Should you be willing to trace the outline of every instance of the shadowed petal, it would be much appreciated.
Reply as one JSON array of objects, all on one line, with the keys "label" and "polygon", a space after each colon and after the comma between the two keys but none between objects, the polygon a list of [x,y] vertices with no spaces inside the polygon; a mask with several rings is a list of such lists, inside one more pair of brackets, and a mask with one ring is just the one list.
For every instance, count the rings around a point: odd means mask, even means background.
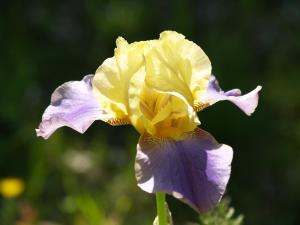
[{"label": "shadowed petal", "polygon": [[233,153],[231,147],[223,144],[218,144],[214,138],[208,133],[198,128],[194,132],[187,135],[183,140],[177,141],[170,139],[161,139],[150,136],[142,136],[137,147],[136,163],[135,167],[138,186],[143,190],[150,193],[161,192],[165,192],[185,202],[199,212],[204,212],[212,208],[221,198],[225,191],[226,186],[230,176],[231,168],[231,164]]},{"label": "shadowed petal", "polygon": [[205,93],[200,99],[200,105],[206,105],[204,104],[212,105],[219,101],[228,100],[235,104],[237,106],[245,113],[250,116],[255,110],[257,106],[258,102],[258,93],[261,89],[263,87],[259,86],[258,86],[253,90],[245,95],[241,95],[241,91],[238,89],[233,89],[229,91],[225,92],[221,89],[215,76],[211,76],[209,83],[209,85]]},{"label": "shadowed petal", "polygon": [[75,81],[67,82],[57,88],[53,93],[51,97],[51,104],[47,108],[44,113],[42,117],[42,121],[40,124],[38,129],[36,129],[37,135],[42,137],[47,140],[53,132],[57,129],[63,126],[67,126],[83,134],[91,124],[96,120],[102,119],[107,120],[107,116],[103,110],[101,110],[93,94],[91,82],[93,75],[86,75],[82,81]]}]

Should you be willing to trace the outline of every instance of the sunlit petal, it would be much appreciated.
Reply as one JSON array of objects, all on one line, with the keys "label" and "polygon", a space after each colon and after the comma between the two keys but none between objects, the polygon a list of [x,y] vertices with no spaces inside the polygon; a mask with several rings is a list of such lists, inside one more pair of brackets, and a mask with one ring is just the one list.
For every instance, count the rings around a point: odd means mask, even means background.
[{"label": "sunlit petal", "polygon": [[202,110],[201,105],[205,106],[210,105],[212,105],[219,101],[227,100],[233,103],[237,106],[245,113],[250,116],[255,110],[258,104],[258,97],[259,99],[258,93],[261,89],[263,87],[259,86],[258,86],[253,90],[245,95],[241,95],[241,91],[238,89],[233,89],[226,92],[223,91],[220,87],[217,80],[216,80],[215,76],[211,76],[209,83],[209,85],[205,93],[201,96],[195,108],[197,108],[197,105],[200,106],[200,107],[198,111]]},{"label": "sunlit petal", "polygon": [[146,67],[146,83],[151,87],[159,91],[171,94],[183,99],[191,105],[194,105],[194,100],[199,98],[204,92],[208,84],[208,82],[211,72],[211,64],[208,58],[201,48],[194,43],[188,40],[182,35],[172,31],[166,31],[161,33],[159,41],[155,42],[155,46],[145,53]]},{"label": "sunlit petal", "polygon": [[129,113],[129,102],[128,92],[130,83],[133,76],[135,74],[144,66],[143,63],[144,62],[143,53],[144,48],[149,42],[136,42],[129,45],[126,40],[120,37],[116,41],[117,46],[115,50],[115,54],[114,57],[109,58],[104,61],[97,70],[93,82],[94,92],[97,100],[100,106],[105,110],[110,113],[113,117],[121,119],[128,117]]},{"label": "sunlit petal", "polygon": [[[161,137],[168,137],[176,139],[181,139],[184,133],[193,131],[200,123],[195,112],[192,107],[180,98],[176,96],[169,94],[159,92],[150,88],[145,84],[142,89],[138,92],[130,91],[131,100],[129,101],[131,106],[134,104],[135,107],[132,107],[132,111],[133,113],[131,118],[136,117],[138,122],[132,120],[132,124],[137,127],[140,133],[148,133],[154,136]],[[131,85],[132,88],[137,86],[135,85]],[[139,103],[139,107],[135,106]]]},{"label": "sunlit petal", "polygon": [[93,94],[91,82],[93,75],[86,75],[82,81],[73,81],[67,82],[57,88],[53,93],[51,97],[51,104],[47,108],[44,113],[42,117],[42,121],[40,124],[38,129],[36,129],[37,135],[42,137],[48,139],[51,134],[57,129],[63,126],[67,126],[83,134],[91,124],[96,120],[102,120],[106,121],[112,118],[105,112],[105,111],[101,109]]},{"label": "sunlit petal", "polygon": [[230,176],[231,168],[231,164],[233,153],[231,147],[226,145],[217,143],[215,139],[208,133],[200,129],[196,129],[195,132],[188,134],[183,140],[177,141],[170,139],[161,139],[150,136],[145,136],[141,137],[137,149],[136,163],[135,167],[138,186],[143,190],[150,193],[160,192],[164,192],[168,193],[192,206],[196,210],[200,212],[204,212],[208,210],[218,203],[225,191],[226,186]]}]

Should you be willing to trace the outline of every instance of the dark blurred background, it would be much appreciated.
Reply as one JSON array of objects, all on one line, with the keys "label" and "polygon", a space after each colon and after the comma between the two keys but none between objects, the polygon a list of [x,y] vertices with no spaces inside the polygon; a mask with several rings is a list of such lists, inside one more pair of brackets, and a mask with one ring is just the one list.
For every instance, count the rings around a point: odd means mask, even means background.
[{"label": "dark blurred background", "polygon": [[[0,197],[0,225],[16,224],[21,225],[41,224],[46,225],[80,225],[151,224],[155,215],[155,197],[139,190],[135,181],[133,165],[138,134],[131,126],[111,127],[101,122],[95,122],[83,136],[68,128],[59,129],[47,142],[36,137],[34,129],[38,126],[43,112],[49,103],[51,93],[58,85],[70,80],[79,80],[86,74],[93,73],[105,58],[112,57],[116,38],[121,35],[130,42],[158,38],[160,32],[169,29],[178,31],[202,47],[212,62],[213,70],[224,90],[238,87],[245,92],[252,90],[259,84],[263,86],[257,111],[250,117],[245,116],[241,111],[227,102],[222,102],[199,113],[203,128],[211,133],[221,142],[231,145],[235,151],[232,174],[227,193],[236,212],[245,216],[244,225],[300,225],[300,63],[300,1],[285,0],[197,1],[140,1],[136,0],[92,1],[69,0],[61,1],[14,0],[0,2],[0,73],[1,77],[0,114],[0,179],[15,177],[24,181],[26,191],[16,198]],[[168,198],[176,225],[184,224],[188,221],[197,222],[197,214],[179,201]]]}]

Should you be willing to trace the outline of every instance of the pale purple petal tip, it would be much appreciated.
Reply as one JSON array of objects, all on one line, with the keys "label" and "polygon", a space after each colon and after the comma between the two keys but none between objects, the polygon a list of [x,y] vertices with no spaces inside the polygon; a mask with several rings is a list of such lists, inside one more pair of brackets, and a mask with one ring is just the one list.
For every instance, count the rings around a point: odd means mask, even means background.
[{"label": "pale purple petal tip", "polygon": [[92,86],[91,82],[94,75],[87,75],[80,81],[73,81],[67,82],[57,88],[53,93],[51,97],[51,102],[45,111],[42,117],[42,121],[40,124],[38,129],[36,129],[37,136],[40,136],[47,140],[55,130],[63,126],[67,126],[83,134],[91,124],[96,120],[104,118],[105,114],[103,110],[101,110],[93,94],[92,90]]},{"label": "pale purple petal tip", "polygon": [[208,133],[200,129],[196,129],[194,133],[189,134],[186,138],[180,141],[176,141],[171,139],[161,139],[147,136],[141,138],[137,148],[136,165],[135,163],[136,177],[138,182],[138,186],[143,190],[150,193],[161,192],[165,192],[172,195],[188,204],[198,212],[203,212],[207,211],[216,205],[220,200],[225,191],[230,175],[233,152],[231,147],[223,144],[218,144],[214,138]]},{"label": "pale purple petal tip", "polygon": [[222,101],[227,100],[231,102],[237,106],[246,114],[250,116],[255,110],[258,104],[258,97],[259,99],[258,93],[262,88],[261,86],[257,86],[255,89],[248,93],[244,95],[242,95],[241,91],[238,89],[234,89],[224,92],[220,87],[217,80],[216,80],[215,76],[212,75],[207,89],[204,95],[201,97],[200,102],[204,104],[207,103],[210,105],[212,105],[219,101]]},{"label": "pale purple petal tip", "polygon": [[248,93],[244,95],[238,96],[229,96],[227,99],[233,103],[237,106],[244,112],[249,116],[254,112],[258,104],[258,100],[259,98],[258,93],[262,88],[261,86],[257,86],[255,89]]}]

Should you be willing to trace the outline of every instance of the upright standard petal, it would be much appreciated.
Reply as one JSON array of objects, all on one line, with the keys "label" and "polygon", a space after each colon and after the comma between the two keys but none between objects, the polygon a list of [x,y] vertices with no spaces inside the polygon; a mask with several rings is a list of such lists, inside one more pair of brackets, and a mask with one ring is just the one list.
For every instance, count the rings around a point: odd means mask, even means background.
[{"label": "upright standard petal", "polygon": [[215,76],[211,76],[208,87],[206,91],[200,98],[200,101],[193,107],[198,111],[199,111],[207,106],[212,105],[219,101],[228,100],[233,103],[237,106],[246,114],[250,116],[255,110],[258,104],[258,97],[259,99],[258,93],[261,89],[263,87],[259,86],[258,86],[253,90],[245,95],[241,95],[241,91],[238,89],[233,89],[226,92],[225,92],[221,89],[217,80]]},{"label": "upright standard petal", "polygon": [[170,139],[161,139],[150,136],[142,136],[137,147],[137,152],[135,169],[138,186],[143,190],[150,193],[161,192],[165,192],[185,202],[199,212],[204,212],[212,208],[215,204],[219,202],[225,191],[226,186],[230,176],[233,153],[231,146],[220,144],[208,133],[198,128],[193,133],[189,133],[183,140],[177,141]]},{"label": "upright standard petal", "polygon": [[150,43],[148,42],[136,42],[129,45],[126,40],[120,37],[116,41],[117,48],[116,46],[115,51],[114,57],[108,58],[100,65],[95,74],[95,78],[93,80],[93,90],[99,105],[103,109],[107,112],[113,117],[123,120],[129,120],[130,115],[129,102],[128,92],[130,83],[133,76],[137,73],[143,77],[144,70],[142,68],[144,67],[143,62],[144,62],[143,53],[144,48]]},{"label": "upright standard petal", "polygon": [[53,93],[51,97],[51,104],[47,108],[44,113],[42,117],[42,121],[40,124],[38,129],[36,129],[37,135],[42,137],[47,140],[53,132],[57,129],[63,126],[67,126],[83,134],[91,124],[96,120],[102,120],[106,121],[110,119],[105,112],[106,111],[101,110],[93,94],[92,87],[92,83],[93,75],[87,75],[80,81],[73,81],[67,82],[57,88]]},{"label": "upright standard petal", "polygon": [[202,49],[194,43],[188,40],[182,35],[173,31],[166,31],[160,34],[160,38],[149,50],[145,52],[146,78],[145,82],[151,87],[161,92],[172,94],[188,102],[191,106],[195,103],[194,100],[199,98],[206,90],[211,72],[211,64],[209,59]]}]

